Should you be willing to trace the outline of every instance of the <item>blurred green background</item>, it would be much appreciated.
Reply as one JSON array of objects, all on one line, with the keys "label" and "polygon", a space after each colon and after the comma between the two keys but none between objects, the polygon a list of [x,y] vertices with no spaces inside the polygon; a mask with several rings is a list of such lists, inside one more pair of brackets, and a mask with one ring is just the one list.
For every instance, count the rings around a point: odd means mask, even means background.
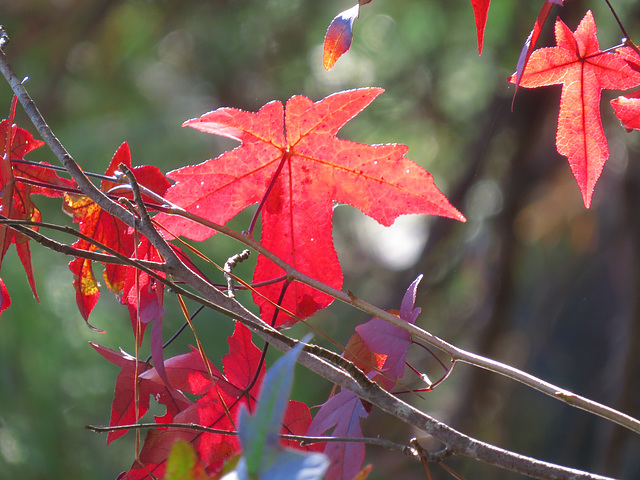
[{"label": "blurred green background", "polygon": [[[316,100],[336,91],[363,86],[382,86],[387,91],[342,130],[341,137],[365,143],[405,142],[410,148],[408,156],[429,170],[444,193],[468,218],[467,224],[420,216],[403,217],[387,230],[346,205],[336,209],[334,235],[345,274],[345,287],[384,308],[397,308],[405,288],[420,272],[426,275],[419,290],[420,326],[459,346],[495,358],[635,416],[640,416],[640,174],[638,133],[625,134],[605,102],[618,94],[605,91],[602,110],[612,155],[597,186],[591,210],[585,210],[565,159],[556,154],[554,143],[560,87],[519,92],[513,114],[510,110],[513,89],[507,82],[542,1],[492,0],[483,55],[478,56],[472,10],[467,0],[376,0],[362,8],[352,49],[330,73],[321,68],[321,43],[330,19],[352,4],[343,0],[0,0],[0,20],[12,40],[5,51],[58,137],[85,170],[103,173],[119,144],[129,141],[134,165],[153,164],[166,171],[214,157],[235,143],[179,127],[186,120],[223,105],[255,110],[268,101],[303,94]],[[11,293],[13,305],[0,317],[0,479],[111,479],[130,466],[135,449],[132,433],[106,447],[106,437],[83,430],[83,424],[107,424],[117,367],[105,362],[86,342],[134,351],[128,314],[106,290],[90,320],[107,334],[91,332],[77,312],[67,259],[32,246],[40,303],[34,301],[13,249],[7,256],[0,272]],[[443,385],[422,399],[406,396],[409,401],[465,433],[527,455],[616,477],[640,478],[640,439],[621,429],[501,378],[461,364]],[[594,11],[602,49],[619,43],[620,33],[603,1],[573,1],[558,11],[573,31],[588,7]],[[376,466],[370,478],[426,478],[419,464],[401,455],[369,447],[369,459]],[[312,319],[312,323],[344,344],[366,316],[335,304]],[[195,321],[206,350],[219,363],[233,324],[217,314],[204,313]],[[404,443],[419,433],[376,411],[362,424],[366,436],[380,435]],[[326,400],[331,385],[299,368],[294,397],[316,405]],[[467,478],[513,479],[522,477],[468,459],[452,458],[446,463]],[[631,0],[617,0],[614,5],[636,43],[640,42],[640,4]],[[220,264],[242,247],[216,236],[198,247]],[[443,373],[429,355],[414,346],[409,361],[435,380]],[[36,199],[47,221],[69,223],[57,200]],[[167,298],[166,337],[183,323],[174,299]],[[166,355],[182,353],[193,338],[185,333]],[[8,113],[12,92],[0,82],[0,103]],[[32,160],[57,161],[43,147],[29,155]],[[247,228],[250,211],[231,222],[238,229]],[[547,25],[540,43],[554,45],[552,29]],[[433,465],[433,478],[449,478],[447,473]],[[237,271],[249,279],[252,261]],[[18,125],[33,130],[19,110]],[[420,386],[408,373],[404,383]],[[427,449],[440,446],[424,438]]]}]

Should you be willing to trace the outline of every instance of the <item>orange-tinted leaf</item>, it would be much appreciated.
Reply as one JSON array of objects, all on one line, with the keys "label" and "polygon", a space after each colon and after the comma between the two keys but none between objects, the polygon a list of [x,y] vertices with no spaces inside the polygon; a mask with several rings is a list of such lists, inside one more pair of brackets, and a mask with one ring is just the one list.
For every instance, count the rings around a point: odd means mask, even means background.
[{"label": "orange-tinted leaf", "polygon": [[[538,49],[532,54],[521,80],[521,86],[529,88],[562,84],[562,90],[556,142],[558,152],[568,158],[572,172],[580,188],[585,206],[589,208],[595,185],[609,156],[609,152],[600,117],[600,102],[602,89],[621,90],[630,88],[640,83],[640,73],[636,64],[640,62],[632,48],[626,47],[610,52],[601,52],[596,35],[596,26],[592,15],[589,10],[574,33],[558,18],[555,28],[557,47]],[[510,80],[515,83],[515,74]]]},{"label": "orange-tinted leaf", "polygon": [[326,70],[330,70],[344,53],[348,51],[352,43],[353,37],[353,24],[359,15],[360,3],[353,7],[338,14],[332,21],[329,26],[325,36],[323,48],[323,65]]},{"label": "orange-tinted leaf", "polygon": [[620,120],[623,126],[629,131],[634,130],[632,129],[640,130],[640,90],[618,97],[610,102],[614,110],[616,115]]},{"label": "orange-tinted leaf", "polygon": [[[387,227],[401,214],[418,213],[440,215],[461,220],[465,219],[437,188],[431,175],[405,156],[408,147],[396,144],[367,145],[340,139],[335,136],[342,126],[372,102],[384,90],[377,88],[365,88],[335,93],[316,103],[303,96],[292,97],[285,106],[278,102],[270,102],[255,113],[229,108],[222,108],[184,123],[199,130],[240,140],[241,146],[199,165],[185,167],[167,174],[177,182],[167,192],[166,199],[215,223],[224,224],[244,208],[261,200],[269,186],[273,185],[262,209],[262,246],[304,273],[335,288],[342,287],[342,273],[333,244],[332,219],[335,202],[351,204]],[[281,306],[304,318],[329,305],[333,298],[294,281],[287,289]],[[155,218],[175,234],[202,241],[212,235],[213,231],[191,221],[162,214]],[[260,255],[253,279],[258,282],[281,277],[284,271]],[[254,295],[265,321],[272,322],[275,307],[260,296]],[[277,302],[283,289],[280,283],[258,289],[271,301]],[[294,320],[280,314],[275,325],[281,327],[292,324]]]},{"label": "orange-tinted leaf", "polygon": [[373,371],[372,367],[378,370],[381,370],[387,357],[387,354],[379,354],[370,350],[363,341],[359,333],[356,331],[351,337],[345,347],[343,357],[351,362],[366,374]]},{"label": "orange-tinted leaf", "polygon": [[[85,195],[71,194],[64,194],[63,209],[79,223],[79,231],[96,241],[128,257],[134,256],[134,235],[124,223],[106,212]],[[87,320],[100,295],[98,285],[92,270],[92,261],[77,256],[68,266],[74,275],[74,286],[76,290],[76,298],[79,309],[84,319]],[[169,186],[169,182],[162,175],[157,167],[143,167],[132,168],[134,174],[139,183],[162,195]],[[125,285],[128,268],[122,265],[106,264],[103,276],[106,286],[117,295],[122,295]],[[105,175],[112,176],[122,163],[131,169],[131,158],[130,151],[127,143],[123,143],[115,153]],[[96,251],[98,247],[81,238],[71,246],[83,250]],[[103,180],[100,188],[105,193],[117,185],[113,181]]]},{"label": "orange-tinted leaf", "polygon": [[373,464],[369,464],[362,468],[361,472],[352,480],[365,480],[373,469]]}]

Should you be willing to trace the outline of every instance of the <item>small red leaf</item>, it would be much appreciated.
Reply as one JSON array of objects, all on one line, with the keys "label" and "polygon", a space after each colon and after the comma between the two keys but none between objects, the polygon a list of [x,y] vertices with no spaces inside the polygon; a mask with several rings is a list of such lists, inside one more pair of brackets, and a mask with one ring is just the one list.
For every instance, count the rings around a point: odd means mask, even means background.
[{"label": "small red leaf", "polygon": [[638,90],[623,96],[620,96],[610,102],[613,109],[624,127],[629,131],[634,130],[632,129],[640,130],[640,90]]},{"label": "small red leaf", "polygon": [[1,278],[0,281],[0,314],[10,306],[11,302],[10,296],[6,287],[3,280]]},{"label": "small red leaf", "polygon": [[[602,89],[623,90],[640,84],[640,73],[637,67],[639,60],[631,48],[625,47],[612,51],[600,52],[593,15],[589,10],[574,33],[559,18],[555,24],[556,47],[536,50],[529,59],[529,63],[522,76],[521,85],[527,88],[562,84],[556,143],[558,152],[568,158],[572,172],[581,191],[585,207],[589,208],[596,183],[609,156],[609,151],[600,116],[600,102]],[[516,82],[515,74],[510,80]]]},{"label": "small red leaf", "polygon": [[353,7],[338,14],[332,21],[325,35],[323,50],[323,65],[326,70],[330,70],[341,56],[348,51],[352,43],[353,37],[353,26],[354,22],[359,16],[360,3]]},{"label": "small red leaf", "polygon": [[223,356],[223,360],[224,372],[229,381],[237,388],[244,389],[250,386],[256,374],[258,377],[250,392],[258,393],[266,369],[263,361],[259,373],[257,371],[262,353],[253,343],[251,331],[245,326],[239,322],[237,322],[232,336],[228,337],[229,353]]}]

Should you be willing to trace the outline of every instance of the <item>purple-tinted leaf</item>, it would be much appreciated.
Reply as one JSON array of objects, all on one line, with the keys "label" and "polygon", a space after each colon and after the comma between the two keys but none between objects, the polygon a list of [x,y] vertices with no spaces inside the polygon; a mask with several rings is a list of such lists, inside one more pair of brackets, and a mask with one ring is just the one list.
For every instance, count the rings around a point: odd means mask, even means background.
[{"label": "purple-tinted leaf", "polygon": [[[363,436],[360,424],[360,418],[366,418],[368,414],[359,398],[353,393],[347,390],[343,390],[323,404],[309,428],[308,435],[313,436],[321,435],[334,426],[333,436],[342,437],[359,438]],[[324,453],[332,461],[328,469],[326,475],[327,480],[351,480],[360,472],[365,455],[365,449],[364,444],[357,442],[347,442],[343,443],[327,443]]]},{"label": "purple-tinted leaf", "polygon": [[[406,355],[411,342],[410,333],[380,318],[375,318],[364,324],[357,326],[356,330],[367,347],[373,352],[387,355],[382,371],[391,378],[398,379],[404,375]],[[421,310],[420,308],[414,308],[415,298],[417,287],[422,278],[420,274],[407,290],[401,304],[400,318],[413,324],[417,318]]]},{"label": "purple-tinted leaf", "polygon": [[155,369],[160,377],[168,387],[171,387],[166,373],[164,359],[163,350],[162,327],[162,318],[161,316],[153,321],[151,340],[151,353]]}]

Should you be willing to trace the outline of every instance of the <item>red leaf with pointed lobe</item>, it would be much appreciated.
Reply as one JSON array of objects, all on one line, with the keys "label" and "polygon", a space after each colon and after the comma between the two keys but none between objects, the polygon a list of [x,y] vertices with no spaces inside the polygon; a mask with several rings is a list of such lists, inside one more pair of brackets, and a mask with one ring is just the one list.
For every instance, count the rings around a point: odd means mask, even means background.
[{"label": "red leaf with pointed lobe", "polygon": [[[573,33],[559,18],[556,22],[555,30],[557,47],[538,49],[529,58],[529,63],[522,76],[521,85],[527,88],[562,84],[562,90],[556,142],[558,152],[568,158],[572,172],[580,188],[585,206],[589,208],[595,185],[609,156],[609,152],[600,117],[600,102],[602,89],[623,90],[640,84],[639,58],[631,48],[625,47],[612,52],[601,52],[596,35],[596,26],[590,10]],[[515,74],[510,80],[515,83]]]},{"label": "red leaf with pointed lobe", "polygon": [[[342,287],[342,273],[332,240],[332,216],[335,202],[351,204],[387,227],[401,214],[417,213],[441,215],[460,220],[465,220],[437,188],[430,173],[405,157],[408,147],[395,144],[367,145],[335,138],[340,128],[372,102],[384,90],[377,88],[365,88],[337,93],[315,103],[303,96],[292,97],[284,107],[280,102],[270,102],[255,113],[229,108],[221,108],[184,124],[199,130],[239,140],[241,146],[199,165],[185,167],[167,174],[177,182],[168,190],[166,198],[193,213],[219,224],[225,223],[247,206],[259,202],[272,184],[262,210],[262,246],[304,273],[335,288]],[[333,298],[294,281],[287,289],[281,306],[304,318],[329,305]],[[156,218],[174,234],[202,241],[212,235],[214,231],[190,221],[160,213]],[[254,275],[254,283],[281,277],[284,271],[260,255]],[[253,295],[264,320],[272,322],[274,306],[258,295]],[[258,289],[272,302],[278,301],[282,288],[280,283]],[[296,321],[281,313],[276,322],[277,327],[288,326]]]},{"label": "red leaf with pointed lobe", "polygon": [[[63,207],[79,224],[79,228],[82,233],[128,257],[134,255],[134,236],[123,222],[104,211],[88,197],[84,195],[65,194]],[[91,260],[77,257],[68,266],[74,275],[74,283],[78,307],[86,322],[91,312],[97,302],[100,294],[97,282],[93,273]],[[163,196],[170,184],[157,167],[144,166],[132,168],[138,182]],[[125,286],[128,267],[122,265],[106,264],[103,276],[107,287],[117,295],[121,295]],[[116,151],[105,174],[111,176],[117,171],[121,163],[131,168],[131,156],[128,145],[125,141]],[[90,251],[94,251],[99,248],[80,238],[72,247]],[[102,180],[100,189],[106,193],[117,184],[108,180]]]},{"label": "red leaf with pointed lobe", "polygon": [[477,32],[478,46],[479,55],[480,53],[481,55],[483,47],[484,35],[486,24],[489,6],[491,0],[470,0],[474,11],[474,15]]},{"label": "red leaf with pointed lobe", "polygon": [[[168,388],[155,382],[138,376],[152,367],[148,364],[137,360],[124,352],[119,353],[105,347],[90,342],[97,352],[110,362],[122,368],[117,378],[109,426],[115,426],[132,424],[139,420],[149,409],[149,395],[154,396],[159,403],[167,407],[167,412],[162,421],[170,422],[179,412],[190,406],[193,403],[177,390]],[[107,444],[123,435],[129,430],[110,431],[107,438]],[[137,377],[138,385],[136,390],[134,382]],[[137,403],[135,396],[136,392],[138,396]],[[136,412],[136,402],[138,407]]]},{"label": "red leaf with pointed lobe", "polygon": [[323,65],[326,70],[330,70],[341,56],[348,51],[352,43],[353,37],[353,26],[354,22],[359,16],[360,3],[353,7],[338,14],[331,22],[326,33],[323,46]]},{"label": "red leaf with pointed lobe", "polygon": [[640,130],[640,90],[618,97],[610,102],[613,109],[616,115],[626,130],[630,131],[634,129]]},{"label": "red leaf with pointed lobe", "polygon": [[[232,336],[228,338],[229,349],[229,353],[223,356],[223,365],[225,374],[230,383],[236,387],[242,389],[249,387],[255,376],[263,352],[253,344],[251,331],[241,323],[237,322]],[[249,393],[257,395],[263,378],[266,372],[266,368],[263,361],[257,380]]]}]

